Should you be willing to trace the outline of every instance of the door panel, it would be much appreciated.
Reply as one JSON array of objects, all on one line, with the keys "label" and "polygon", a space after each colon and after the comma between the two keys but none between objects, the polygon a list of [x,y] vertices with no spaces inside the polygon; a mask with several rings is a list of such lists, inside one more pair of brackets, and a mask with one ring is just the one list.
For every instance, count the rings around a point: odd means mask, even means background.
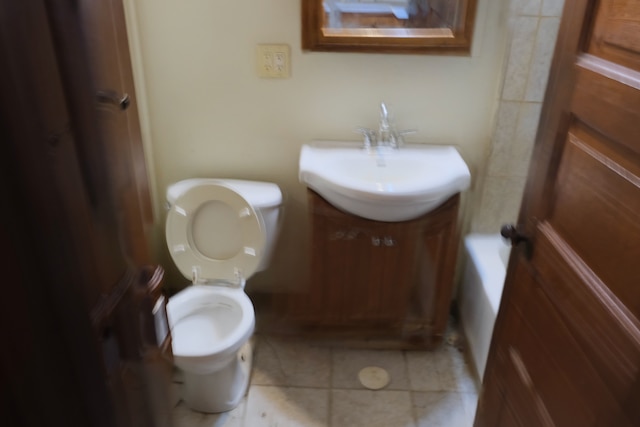
[{"label": "door panel", "polygon": [[520,216],[523,232],[529,236],[530,249],[518,248],[512,252],[503,298],[495,329],[475,426],[496,426],[495,410],[500,414],[499,419],[517,419],[521,425],[592,426],[613,426],[640,425],[640,407],[628,403],[639,396],[640,382],[640,207],[640,30],[640,6],[638,2],[618,0],[566,0],[564,12],[531,167]]},{"label": "door panel", "polygon": [[637,155],[609,141],[601,134],[580,123],[574,123],[571,127],[560,165],[555,190],[555,202],[547,225],[559,235],[602,281],[606,283],[623,305],[633,312],[637,318],[640,314],[640,287],[635,286],[639,277],[628,274],[638,263],[637,255],[640,251],[640,161]]},{"label": "door panel", "polygon": [[[513,325],[504,336],[500,347],[499,354],[503,362],[505,389],[510,400],[514,400],[514,388],[525,388],[527,393],[519,397],[513,406],[521,410],[516,415],[525,421],[531,420],[534,415],[541,425],[563,424],[572,420],[578,425],[591,425],[596,416],[589,402],[601,399],[600,392],[602,384],[573,339],[559,316],[530,273],[521,265],[517,273],[522,281],[520,286],[514,290],[513,299],[514,303],[510,318]],[[586,385],[595,387],[586,390],[590,392],[583,396],[578,392]],[[527,412],[525,417],[521,413],[524,408]],[[609,403],[614,400],[609,396]]]},{"label": "door panel", "polygon": [[636,106],[640,104],[640,94],[638,90],[640,86],[640,73],[631,70],[602,60],[590,55],[585,54],[580,56],[576,62],[576,87],[570,107],[572,112],[579,120],[602,133],[600,140],[606,140],[615,150],[615,145],[619,145],[618,151],[622,153],[625,147],[632,153],[638,153],[638,144],[636,138],[640,131],[639,113]]},{"label": "door panel", "polygon": [[623,399],[634,385],[640,363],[640,333],[636,318],[621,305],[613,293],[608,290],[605,284],[594,275],[589,268],[554,232],[549,226],[545,225],[541,227],[541,234],[538,245],[538,253],[541,259],[531,260],[540,266],[538,270],[541,285],[563,319],[571,334],[581,347],[575,350],[584,353],[605,384],[600,390],[610,392],[617,399]]},{"label": "door panel", "polygon": [[609,61],[640,71],[640,41],[637,36],[640,31],[640,5],[637,1],[623,0],[616,0],[612,1],[605,1],[600,4],[597,12],[593,31],[586,51]]}]

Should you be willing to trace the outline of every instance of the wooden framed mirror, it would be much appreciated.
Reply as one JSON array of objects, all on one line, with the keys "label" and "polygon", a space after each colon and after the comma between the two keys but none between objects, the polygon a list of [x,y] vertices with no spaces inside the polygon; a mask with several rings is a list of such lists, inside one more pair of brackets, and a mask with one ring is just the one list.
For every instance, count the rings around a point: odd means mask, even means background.
[{"label": "wooden framed mirror", "polygon": [[302,0],[302,46],[305,50],[347,52],[409,53],[455,54],[464,55],[470,52],[477,0]]}]

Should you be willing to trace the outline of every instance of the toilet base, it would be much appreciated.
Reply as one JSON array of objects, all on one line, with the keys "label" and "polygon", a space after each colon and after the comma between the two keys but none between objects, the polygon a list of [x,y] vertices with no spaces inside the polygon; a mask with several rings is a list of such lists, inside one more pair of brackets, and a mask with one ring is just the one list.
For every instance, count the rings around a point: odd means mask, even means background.
[{"label": "toilet base", "polygon": [[219,413],[234,409],[240,402],[247,391],[251,370],[253,353],[251,344],[247,341],[228,365],[218,371],[208,374],[194,374],[185,371],[182,397],[186,405],[191,409],[199,412],[212,413]]}]

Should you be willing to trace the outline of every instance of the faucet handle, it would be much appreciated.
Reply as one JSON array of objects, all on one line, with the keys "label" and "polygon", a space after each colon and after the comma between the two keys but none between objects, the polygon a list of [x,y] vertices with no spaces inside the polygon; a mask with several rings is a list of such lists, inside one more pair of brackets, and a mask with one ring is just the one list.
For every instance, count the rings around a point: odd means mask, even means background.
[{"label": "faucet handle", "polygon": [[404,135],[413,134],[417,133],[417,129],[406,129],[408,130],[397,131],[394,137],[395,147],[396,149],[404,144]]},{"label": "faucet handle", "polygon": [[369,149],[367,148],[371,148],[372,145],[376,138],[376,131],[372,129],[368,128],[361,127],[356,129],[355,128],[354,132],[362,134],[364,138],[364,148]]}]

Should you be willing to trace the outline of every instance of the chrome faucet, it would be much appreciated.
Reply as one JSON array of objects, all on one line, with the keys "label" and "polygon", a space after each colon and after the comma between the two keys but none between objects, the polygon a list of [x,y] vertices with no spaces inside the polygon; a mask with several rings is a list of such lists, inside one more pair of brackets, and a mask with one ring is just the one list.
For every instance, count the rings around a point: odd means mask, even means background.
[{"label": "chrome faucet", "polygon": [[355,131],[364,135],[364,148],[369,149],[374,146],[379,147],[388,147],[396,149],[403,145],[403,136],[407,134],[415,133],[415,130],[397,131],[393,122],[386,104],[383,101],[380,106],[380,118],[378,131],[366,128],[359,128]]},{"label": "chrome faucet", "polygon": [[394,135],[394,131],[390,123],[388,110],[385,103],[383,101],[380,106],[380,120],[379,125],[377,145],[380,146],[387,146],[397,148],[397,146]]}]

